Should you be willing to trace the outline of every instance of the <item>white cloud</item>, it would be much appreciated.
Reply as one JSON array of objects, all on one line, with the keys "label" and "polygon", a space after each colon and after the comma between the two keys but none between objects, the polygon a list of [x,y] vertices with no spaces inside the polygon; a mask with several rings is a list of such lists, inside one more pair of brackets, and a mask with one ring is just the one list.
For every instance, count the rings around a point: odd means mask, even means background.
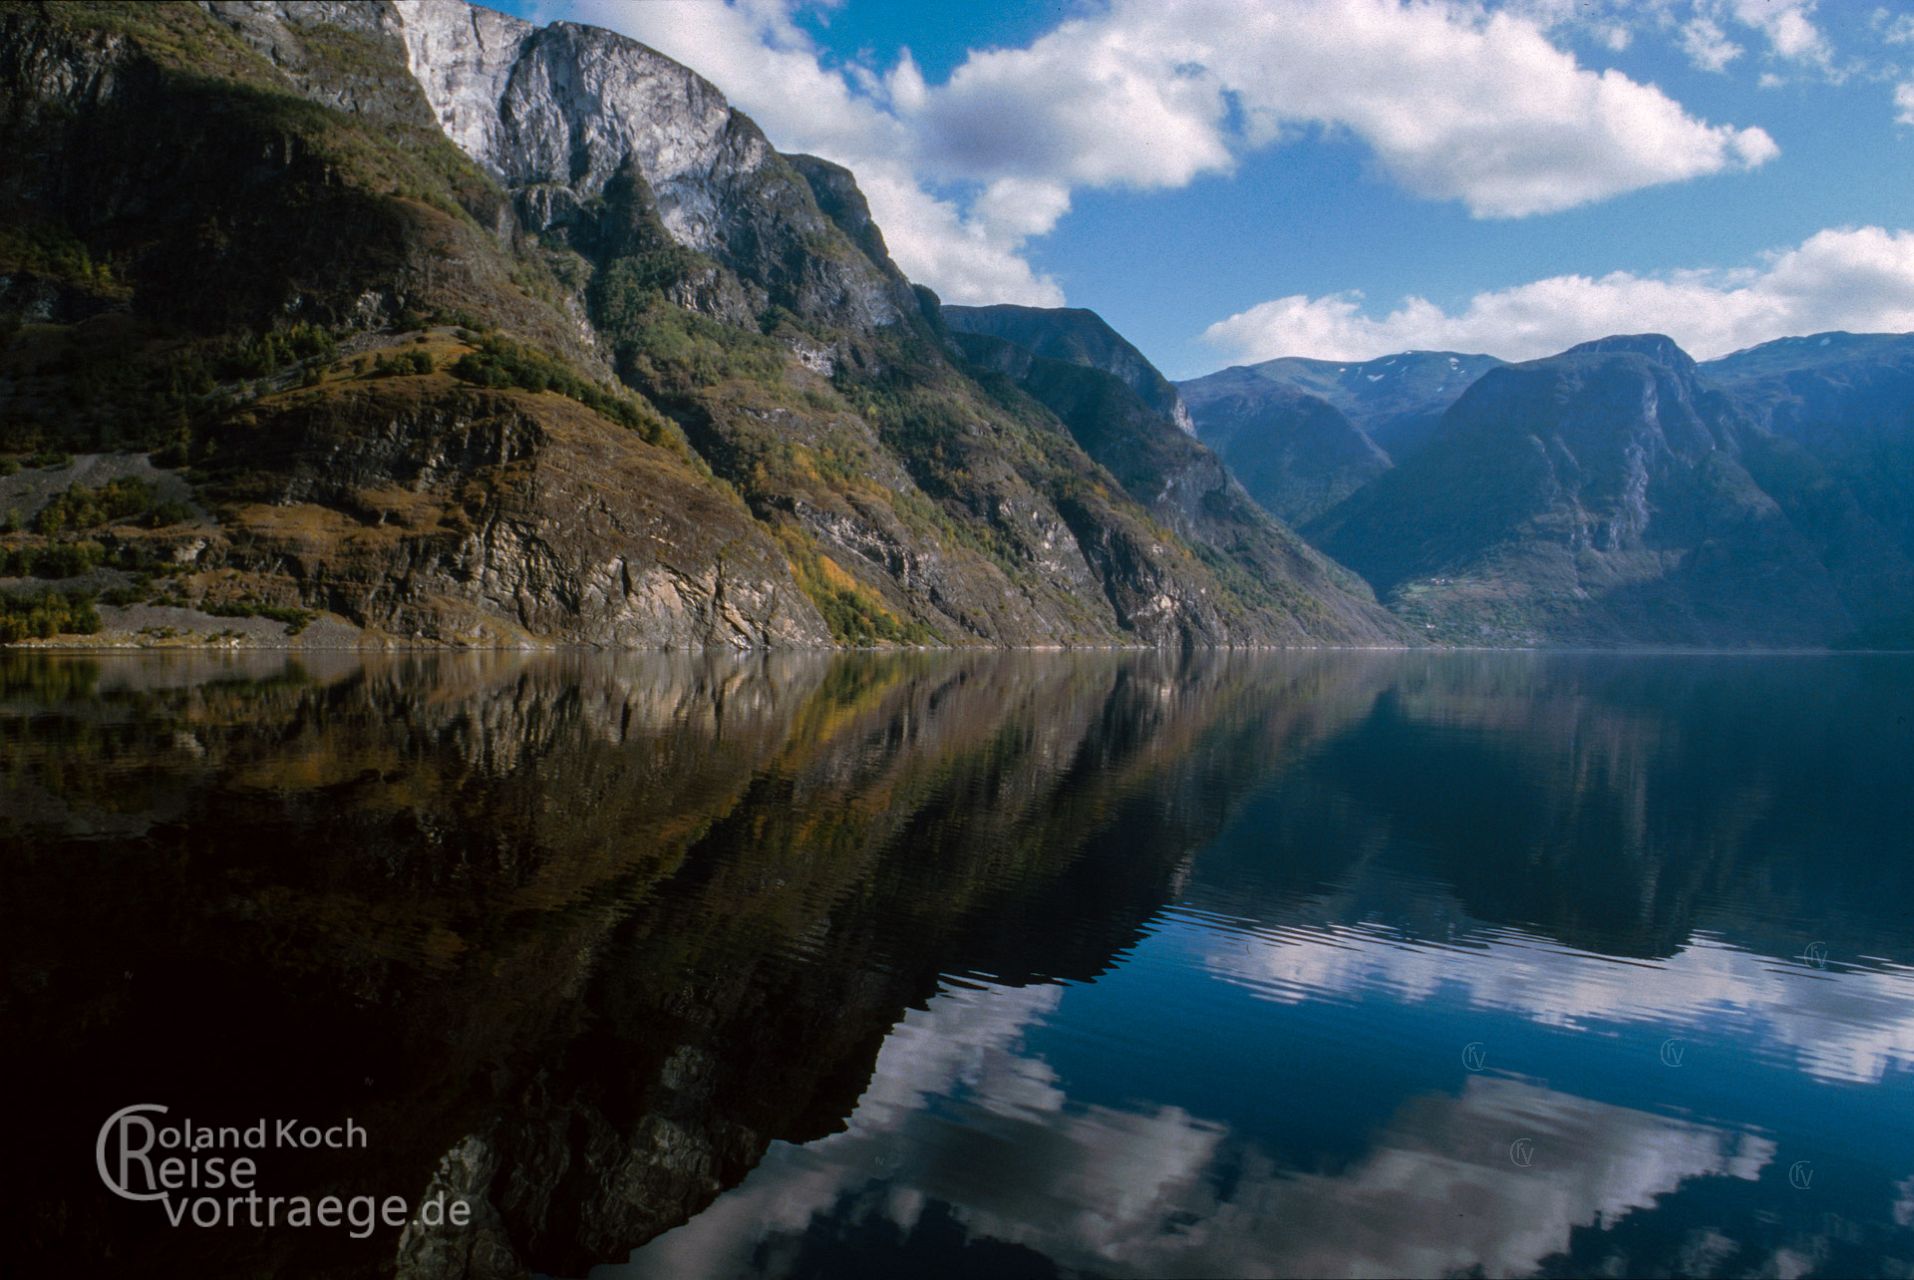
[{"label": "white cloud", "polygon": [[908,58],[888,78],[842,73],[824,66],[808,35],[793,21],[787,0],[732,0],[728,3],[662,3],[635,5],[616,0],[555,0],[539,10],[541,20],[560,18],[619,30],[679,60],[715,83],[783,149],[815,153],[853,168],[895,260],[910,277],[930,285],[951,302],[1015,301],[1031,305],[1062,305],[1063,291],[1053,279],[1036,273],[1020,254],[1030,231],[1007,227],[1003,220],[967,216],[957,203],[929,191],[913,168],[918,145],[895,109],[924,90]]},{"label": "white cloud", "polygon": [[[1849,63],[1837,58],[1833,41],[1816,20],[1817,0],[1504,0],[1505,5],[1529,18],[1551,34],[1574,35],[1593,43],[1619,49],[1639,34],[1671,38],[1697,68],[1718,73],[1754,45],[1771,65],[1760,80],[1765,86],[1786,83],[1788,77],[1773,69],[1779,66],[1794,75],[1811,74],[1838,82],[1857,71],[1871,72],[1865,58]],[[1878,29],[1892,26],[1886,11],[1877,11],[1873,21]]]},{"label": "white cloud", "polygon": [[1603,25],[1596,29],[1597,38],[1612,52],[1623,52],[1632,44],[1633,33],[1625,23],[1616,22]]},{"label": "white cloud", "polygon": [[[1817,0],[1692,0],[1681,28],[1681,46],[1699,68],[1717,72],[1745,50],[1735,39],[1758,41],[1768,67],[1759,74],[1757,84],[1766,89],[1787,83],[1791,77],[1810,76],[1840,83],[1856,72],[1874,74],[1867,60],[1838,60],[1833,42],[1815,19]],[[1674,21],[1672,11],[1665,9],[1659,15],[1662,21]]]},{"label": "white cloud", "polygon": [[982,225],[1004,235],[1020,237],[1040,235],[1048,232],[1069,208],[1071,196],[1069,187],[1061,183],[1029,178],[1005,177],[992,181],[972,203],[971,214]]},{"label": "white cloud", "polygon": [[909,117],[923,138],[925,162],[949,177],[986,181],[1006,176],[1096,187],[1178,187],[1204,173],[1228,170],[1233,161],[1225,131],[1227,108],[1217,77],[1205,66],[1216,54],[1207,42],[1179,34],[1182,23],[1161,20],[1175,7],[1164,6],[1142,13],[1115,11],[1105,17],[1068,21],[1023,49],[973,51],[944,84],[930,91]]},{"label": "white cloud", "polygon": [[[1230,0],[1118,1],[1106,15],[1066,22],[1024,49],[975,53],[908,116],[927,144],[925,163],[944,177],[988,180],[1006,174],[1093,187],[1172,187],[1231,168],[1240,148],[1268,144],[1305,125],[1340,128],[1368,143],[1384,171],[1417,195],[1462,201],[1476,216],[1516,216],[1555,211],[1650,185],[1765,163],[1777,150],[1765,132],[1702,123],[1653,86],[1582,67],[1526,19],[1442,4],[1402,6],[1391,0],[1245,6]],[[1245,117],[1240,132],[1228,127],[1232,102]]]},{"label": "white cloud", "polygon": [[1701,69],[1713,72],[1724,72],[1728,64],[1744,52],[1741,46],[1729,39],[1719,24],[1707,17],[1697,17],[1684,25],[1681,31],[1681,46],[1693,63]]},{"label": "white cloud", "polygon": [[1914,81],[1906,81],[1897,86],[1894,92],[1894,102],[1897,112],[1896,117],[1897,123],[1914,128]]},{"label": "white cloud", "polygon": [[1873,14],[1872,25],[1886,44],[1914,44],[1914,14],[1905,13],[1897,15],[1891,14],[1886,8],[1879,8]]},{"label": "white cloud", "polygon": [[1556,211],[1650,185],[1765,163],[1778,149],[1762,130],[1705,125],[1659,91],[1612,71],[1596,73],[1552,45],[1533,24],[1501,13],[1476,22],[1453,10],[1348,0],[1336,7],[1331,59],[1314,37],[1323,20],[1257,11],[1261,21],[1248,19],[1216,56],[1254,123],[1322,121],[1345,127],[1369,143],[1385,170],[1411,190],[1433,199],[1460,199],[1476,216],[1515,216]]},{"label": "white cloud", "polygon": [[[1030,239],[1051,231],[1079,189],[1164,189],[1230,171],[1242,154],[1320,127],[1343,132],[1366,143],[1384,173],[1418,196],[1462,202],[1477,217],[1516,217],[1557,211],[1639,188],[1763,164],[1778,152],[1766,132],[1699,120],[1656,87],[1583,66],[1528,17],[1453,0],[1270,0],[1112,0],[1107,8],[1065,21],[1023,48],[974,50],[943,83],[928,84],[907,53],[887,73],[870,66],[832,67],[791,15],[791,0],[632,4],[609,0],[552,0],[543,14],[612,26],[682,60],[715,82],[783,148],[816,152],[856,170],[900,267],[955,301],[1060,302],[1058,282],[1034,272],[1023,256]],[[1611,48],[1626,43],[1627,29],[1610,21],[1596,37]]]},{"label": "white cloud", "polygon": [[1780,58],[1826,65],[1830,60],[1832,51],[1826,37],[1811,19],[1816,7],[1815,0],[1733,0],[1728,7],[1737,21],[1750,28],[1760,31],[1767,39],[1773,53]]},{"label": "white cloud", "polygon": [[1618,271],[1601,277],[1559,276],[1477,294],[1454,313],[1412,296],[1379,318],[1367,312],[1360,294],[1294,295],[1258,304],[1208,327],[1202,339],[1236,363],[1292,355],[1354,360],[1410,349],[1481,351],[1516,360],[1548,355],[1580,342],[1615,333],[1653,331],[1667,333],[1700,359],[1775,338],[1823,330],[1914,331],[1914,231],[1867,227],[1823,230],[1797,247],[1769,255],[1756,267],[1728,270],[1693,270],[1650,276]]}]

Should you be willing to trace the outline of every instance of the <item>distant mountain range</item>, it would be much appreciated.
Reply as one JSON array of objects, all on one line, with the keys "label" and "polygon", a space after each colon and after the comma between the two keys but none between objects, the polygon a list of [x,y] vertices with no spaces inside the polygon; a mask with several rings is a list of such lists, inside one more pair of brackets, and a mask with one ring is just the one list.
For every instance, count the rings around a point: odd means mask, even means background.
[{"label": "distant mountain range", "polygon": [[[1320,549],[1359,572],[1406,622],[1440,641],[1493,644],[1904,645],[1914,640],[1914,335],[1832,334],[1783,339],[1701,365],[1660,335],[1606,338],[1527,364],[1423,352],[1347,366],[1288,360],[1224,371],[1180,386],[1198,427],[1265,504],[1291,517]],[[1383,449],[1375,432],[1395,430],[1396,454]]]},{"label": "distant mountain range", "polygon": [[1178,385],[1200,438],[1217,450],[1255,498],[1279,517],[1295,523],[1309,520],[1426,444],[1449,405],[1481,374],[1503,363],[1493,357],[1443,352],[1410,352],[1361,363],[1284,358],[1228,369]]}]

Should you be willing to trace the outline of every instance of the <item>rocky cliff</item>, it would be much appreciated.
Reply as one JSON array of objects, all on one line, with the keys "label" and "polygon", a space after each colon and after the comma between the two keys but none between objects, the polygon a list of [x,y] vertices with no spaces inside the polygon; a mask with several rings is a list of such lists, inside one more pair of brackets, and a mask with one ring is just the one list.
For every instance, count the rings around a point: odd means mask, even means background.
[{"label": "rocky cliff", "polygon": [[1257,506],[1216,455],[1178,423],[1184,407],[1165,378],[1091,311],[1018,307],[946,308],[956,345],[974,368],[1005,380],[1055,414],[1079,444],[1162,524],[1186,541],[1246,599],[1281,610],[1321,608],[1351,637],[1386,642],[1403,634],[1357,579],[1313,550],[1279,520]]},{"label": "rocky cliff", "polygon": [[19,162],[0,174],[0,404],[13,462],[60,476],[63,452],[110,456],[149,451],[192,485],[199,517],[183,525],[150,504],[78,494],[60,533],[46,533],[37,497],[16,514],[7,563],[55,574],[0,585],[59,596],[20,624],[30,631],[73,627],[97,593],[108,633],[148,632],[204,641],[229,617],[315,619],[304,635],[371,642],[679,644],[1310,644],[1376,639],[1388,623],[1321,577],[1312,556],[1272,560],[1262,582],[1160,521],[1038,401],[988,390],[951,357],[935,301],[896,271],[850,174],[823,161],[782,155],[695,72],[616,34],[564,22],[543,28],[453,0],[293,4],[213,0],[203,5],[14,6],[0,16],[0,116]]}]

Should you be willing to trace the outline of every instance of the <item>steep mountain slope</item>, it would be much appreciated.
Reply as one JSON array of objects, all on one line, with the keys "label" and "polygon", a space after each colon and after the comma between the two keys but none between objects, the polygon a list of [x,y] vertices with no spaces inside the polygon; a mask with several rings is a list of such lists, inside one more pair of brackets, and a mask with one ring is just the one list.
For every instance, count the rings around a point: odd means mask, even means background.
[{"label": "steep mountain slope", "polygon": [[[380,34],[398,12],[378,6],[100,6],[14,6],[0,16],[0,113],[22,160],[0,177],[11,327],[0,363],[8,448],[112,453],[156,446],[189,477],[207,521],[101,507],[56,528],[46,507],[15,511],[41,538],[14,536],[15,558],[35,558],[33,592],[107,588],[105,614],[157,636],[225,628],[224,617],[276,616],[297,633],[313,613],[331,613],[380,638],[512,643],[538,638],[627,644],[826,643],[831,634],[773,538],[708,473],[658,411],[609,385],[609,370],[542,255],[514,240],[512,202],[444,139],[394,40]],[[59,561],[95,571],[75,583]]]},{"label": "steep mountain slope", "polygon": [[1702,377],[1728,394],[1753,421],[1773,434],[1749,465],[1815,547],[1859,623],[1856,643],[1914,644],[1914,335],[1828,333],[1771,342],[1701,365]]},{"label": "steep mountain slope", "polygon": [[1810,539],[1757,479],[1773,439],[1701,378],[1693,361],[1663,336],[1601,339],[1550,358],[1489,371],[1448,411],[1428,448],[1359,491],[1309,526],[1312,540],[1362,573],[1407,620],[1436,636],[1463,641],[1802,645],[1836,642],[1854,634],[1857,620]]},{"label": "steep mountain slope", "polygon": [[1390,467],[1391,458],[1373,439],[1326,399],[1268,379],[1249,368],[1235,367],[1179,385],[1179,389],[1190,410],[1199,438],[1226,462],[1252,498],[1283,521],[1299,524],[1312,519]]},{"label": "steep mountain slope", "polygon": [[542,28],[452,0],[386,3],[12,6],[0,15],[0,112],[16,162],[0,173],[0,416],[15,463],[152,449],[185,471],[203,519],[75,497],[88,522],[46,533],[39,508],[21,511],[6,549],[64,600],[56,628],[78,614],[80,589],[107,589],[106,625],[204,634],[235,612],[351,625],[362,641],[700,643],[1306,643],[1373,638],[1376,619],[1281,573],[1251,600],[1217,557],[1164,528],[1035,401],[993,394],[951,362],[933,300],[897,272],[849,174],[822,161],[781,155],[694,72],[616,34],[562,22]]},{"label": "steep mountain slope", "polygon": [[1150,411],[1172,420],[1179,429],[1191,434],[1195,429],[1176,389],[1145,356],[1093,311],[1079,308],[1045,308],[1002,304],[986,306],[945,306],[942,310],[944,321],[953,331],[996,337],[1027,349],[1037,356],[1102,371],[1121,380]]},{"label": "steep mountain slope", "polygon": [[[1175,401],[1160,394],[1169,385],[1146,360],[1092,312],[1060,309],[945,307],[956,346],[976,369],[998,376],[1057,415],[1080,445],[1162,524],[1189,543],[1243,598],[1272,609],[1325,611],[1353,638],[1384,640],[1402,635],[1399,625],[1376,605],[1363,583],[1319,555],[1252,501],[1215,454],[1183,430],[1161,406]],[[1021,343],[965,327],[981,321],[990,330],[1020,333]],[[1012,405],[1019,398],[1005,386],[999,393]],[[1068,352],[1070,358],[1050,358],[1038,351]],[[1141,384],[1150,400],[1133,389]]]}]

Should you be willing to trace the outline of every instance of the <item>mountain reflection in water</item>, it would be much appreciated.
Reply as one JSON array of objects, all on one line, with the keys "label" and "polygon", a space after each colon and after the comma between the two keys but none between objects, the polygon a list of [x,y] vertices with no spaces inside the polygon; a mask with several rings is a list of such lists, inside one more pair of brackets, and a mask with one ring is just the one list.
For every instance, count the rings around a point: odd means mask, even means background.
[{"label": "mountain reflection in water", "polygon": [[[0,653],[0,926],[7,938],[6,1057],[19,1099],[4,1193],[21,1212],[8,1254],[77,1275],[119,1263],[149,1275],[1022,1275],[1723,1274],[1906,1274],[1914,1269],[1914,787],[1914,660],[1488,655],[162,655],[86,658]],[[209,1125],[283,1116],[366,1127],[369,1150],[276,1156],[261,1181],[278,1194],[466,1194],[479,1208],[470,1228],[375,1232],[170,1228],[158,1207],[111,1198],[92,1163],[101,1120],[145,1100]]]}]

